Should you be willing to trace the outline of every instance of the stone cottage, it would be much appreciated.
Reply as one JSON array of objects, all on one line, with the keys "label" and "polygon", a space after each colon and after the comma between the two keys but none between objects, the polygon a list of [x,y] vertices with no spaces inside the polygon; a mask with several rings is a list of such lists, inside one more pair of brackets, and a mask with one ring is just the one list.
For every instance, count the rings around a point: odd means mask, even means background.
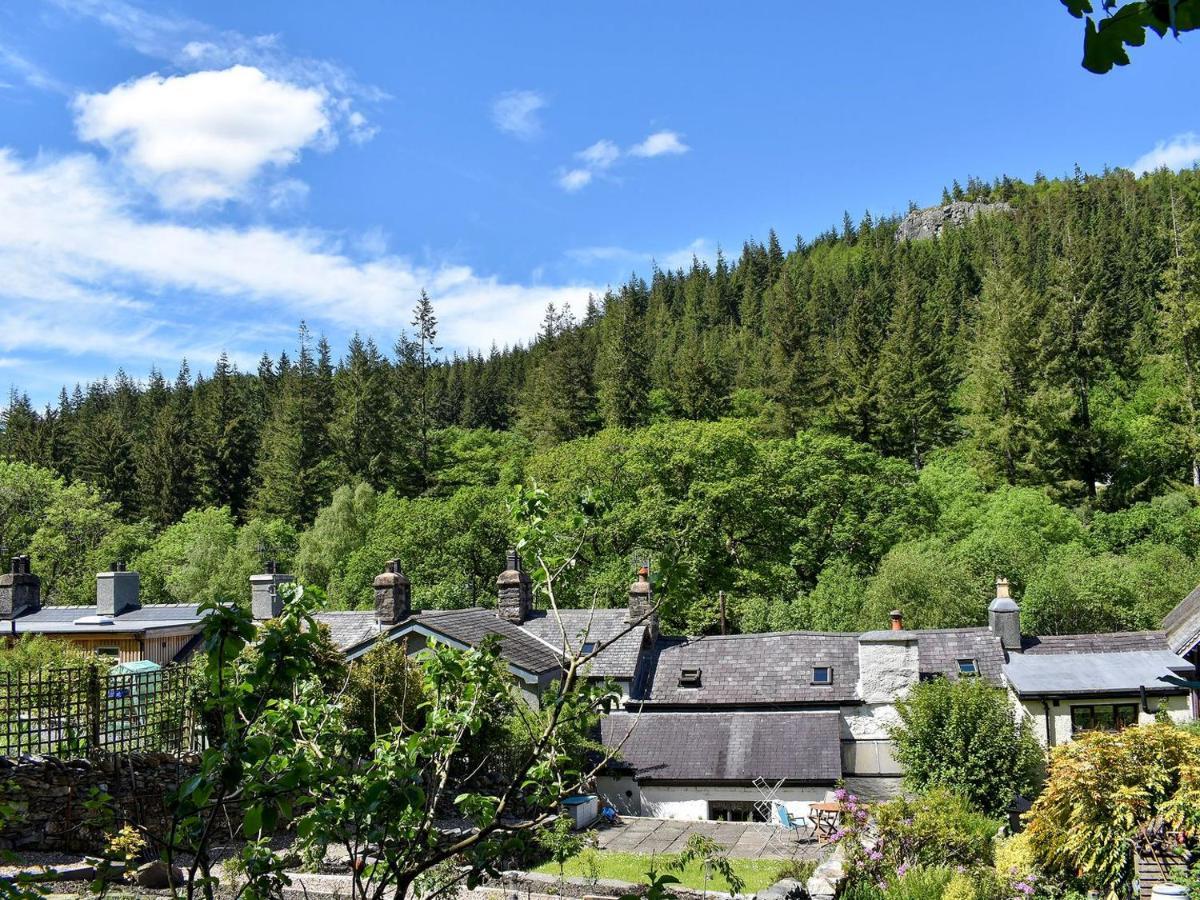
[{"label": "stone cottage", "polygon": [[589,677],[613,679],[622,693],[623,707],[603,719],[601,738],[620,755],[599,780],[598,790],[625,814],[685,819],[745,819],[761,815],[761,788],[766,784],[796,817],[807,813],[809,803],[828,798],[839,779],[865,797],[889,796],[899,790],[901,775],[887,731],[897,719],[895,703],[924,678],[982,678],[1006,689],[1045,745],[1064,743],[1081,731],[1151,721],[1160,708],[1178,722],[1195,717],[1195,696],[1170,678],[1192,674],[1200,647],[1200,589],[1179,605],[1163,631],[1038,637],[1021,635],[1019,609],[1001,578],[984,627],[906,630],[900,610],[894,611],[887,629],[862,633],[787,632],[686,638],[661,634],[646,570],[639,571],[623,608],[550,612],[533,608],[531,582],[512,552],[497,581],[497,609],[411,610],[411,585],[395,561],[375,581],[375,610],[317,614],[350,657],[360,656],[377,640],[406,639],[411,653],[434,641],[460,647],[476,646],[486,635],[495,635],[514,679],[531,704],[560,674],[564,658],[573,652],[596,653],[587,670]]}]

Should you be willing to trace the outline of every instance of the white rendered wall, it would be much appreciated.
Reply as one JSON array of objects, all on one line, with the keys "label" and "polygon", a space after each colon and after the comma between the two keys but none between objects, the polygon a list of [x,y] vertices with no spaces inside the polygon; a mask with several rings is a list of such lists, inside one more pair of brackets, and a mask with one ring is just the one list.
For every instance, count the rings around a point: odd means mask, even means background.
[{"label": "white rendered wall", "polygon": [[[640,814],[646,817],[685,820],[703,820],[708,817],[708,801],[739,801],[754,802],[762,799],[759,791],[752,787],[720,786],[669,786],[648,785],[640,787]],[[831,798],[833,789],[819,786],[782,787],[776,796],[788,810],[790,817],[801,819],[808,815],[809,804]]]},{"label": "white rendered wall", "polygon": [[858,651],[859,665],[858,696],[867,704],[891,704],[904,696],[919,682],[919,659],[917,638],[906,632],[895,632],[896,636],[872,640],[860,637]]},{"label": "white rendered wall", "polygon": [[[1141,698],[1135,694],[1127,697],[1075,697],[1059,700],[1057,707],[1052,700],[1048,701],[1056,746],[1070,742],[1072,738],[1071,706],[1076,705],[1100,705],[1135,704],[1138,708],[1138,724],[1149,724],[1155,722],[1155,712],[1146,713],[1141,706]],[[1041,700],[1026,699],[1019,701],[1020,707],[1029,718],[1035,735],[1044,746],[1048,746],[1045,708]],[[1192,719],[1188,696],[1165,697],[1167,712],[1173,722],[1183,724]],[[1151,697],[1149,703],[1152,710],[1156,710],[1160,698]]]}]

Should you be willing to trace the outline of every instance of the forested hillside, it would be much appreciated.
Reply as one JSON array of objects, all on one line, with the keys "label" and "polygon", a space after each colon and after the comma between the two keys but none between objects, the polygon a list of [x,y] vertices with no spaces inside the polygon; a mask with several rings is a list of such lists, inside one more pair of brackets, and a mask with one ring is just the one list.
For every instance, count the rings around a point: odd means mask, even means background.
[{"label": "forested hillside", "polygon": [[694,631],[717,629],[718,592],[725,592],[731,628],[876,628],[897,605],[914,625],[979,623],[996,573],[1012,578],[1029,628],[1046,632],[1152,626],[1200,577],[1200,372],[1200,170],[1135,177],[1119,169],[1101,176],[956,186],[945,198],[1009,203],[929,240],[896,240],[898,221],[865,219],[785,249],[774,233],[708,265],[633,277],[583,310],[551,309],[530,345],[446,359],[438,346],[435,306],[422,298],[411,330],[386,347],[363,335],[340,354],[302,328],[297,349],[245,373],[223,359],[202,379],[183,366],[172,383],[156,372],[144,383],[124,374],[63,393],[56,405],[40,411],[14,392],[0,438],[0,545],[30,552],[57,603],[87,596],[92,572],[121,557],[142,572],[148,599],[181,600],[219,592],[240,596],[265,547],[343,606],[368,601],[370,578],[394,554],[405,562],[420,606],[487,604],[511,529],[504,503],[513,485],[534,479],[563,505],[588,490],[598,518],[573,588],[575,599],[620,604],[635,561],[648,557],[671,576],[673,626]]}]

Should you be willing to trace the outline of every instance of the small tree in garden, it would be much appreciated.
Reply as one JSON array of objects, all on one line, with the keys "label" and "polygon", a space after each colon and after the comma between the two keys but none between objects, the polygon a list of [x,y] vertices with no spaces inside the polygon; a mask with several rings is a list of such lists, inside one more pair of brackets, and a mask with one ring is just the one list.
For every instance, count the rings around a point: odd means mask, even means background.
[{"label": "small tree in garden", "polygon": [[725,881],[731,893],[737,895],[744,887],[744,881],[735,871],[726,852],[726,848],[711,838],[702,834],[692,834],[688,839],[683,850],[673,862],[670,867],[680,872],[693,862],[699,862],[703,875],[702,896],[707,896],[707,886],[713,874],[719,874]]},{"label": "small tree in garden", "polygon": [[939,787],[949,788],[965,796],[976,808],[992,816],[1003,812],[1016,794],[1031,794],[1037,787],[1043,768],[1044,754],[1026,719],[1018,715],[1003,689],[997,688],[980,678],[961,678],[955,681],[939,678],[918,684],[907,697],[896,705],[901,720],[892,730],[897,757],[904,767],[906,783],[914,790],[925,791]]},{"label": "small tree in garden", "polygon": [[570,816],[561,815],[549,826],[537,834],[537,842],[542,849],[549,853],[559,872],[559,895],[563,897],[565,878],[565,867],[567,862],[584,848],[586,842],[583,835],[574,831],[574,823]]},{"label": "small tree in garden", "polygon": [[366,753],[376,739],[399,726],[411,730],[420,727],[422,705],[425,701],[420,666],[408,656],[406,641],[379,642],[349,668],[342,704],[347,725],[361,734],[353,748],[360,754]]},{"label": "small tree in garden", "polygon": [[1027,836],[1030,848],[1045,872],[1069,879],[1078,878],[1084,886],[1101,890],[1115,897],[1128,887],[1135,876],[1132,848],[1150,846],[1159,841],[1194,842],[1200,838],[1200,736],[1168,724],[1153,724],[1110,733],[1092,732],[1052,751],[1047,782],[1028,815]]}]

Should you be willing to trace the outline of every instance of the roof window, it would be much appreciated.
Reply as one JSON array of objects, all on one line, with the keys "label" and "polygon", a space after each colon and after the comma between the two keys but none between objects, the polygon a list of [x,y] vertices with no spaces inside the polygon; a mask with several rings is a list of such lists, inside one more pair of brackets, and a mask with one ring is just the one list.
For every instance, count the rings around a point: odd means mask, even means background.
[{"label": "roof window", "polygon": [[961,676],[977,676],[979,673],[976,660],[973,658],[960,658],[956,660],[958,672]]},{"label": "roof window", "polygon": [[833,671],[831,666],[817,666],[813,668],[812,680],[812,684],[817,685],[828,685],[832,684]]},{"label": "roof window", "polygon": [[679,687],[692,688],[699,688],[701,684],[702,669],[698,668],[683,668],[680,670],[679,683]]}]

